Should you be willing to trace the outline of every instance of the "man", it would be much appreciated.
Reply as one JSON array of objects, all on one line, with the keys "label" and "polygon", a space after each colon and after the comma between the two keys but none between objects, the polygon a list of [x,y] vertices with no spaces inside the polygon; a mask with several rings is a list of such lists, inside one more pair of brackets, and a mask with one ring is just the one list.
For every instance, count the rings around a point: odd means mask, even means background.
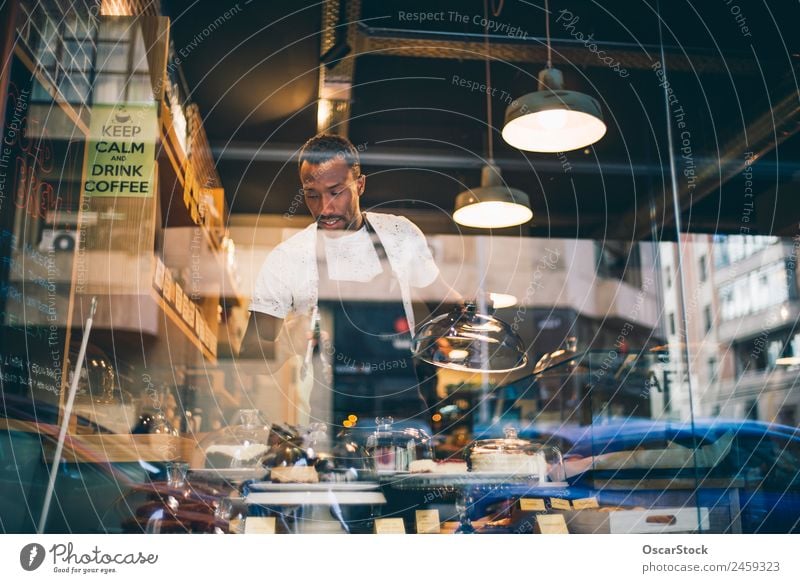
[{"label": "man", "polygon": [[[448,301],[458,301],[460,297],[442,279],[422,233],[412,222],[402,216],[361,211],[360,199],[365,190],[366,176],[361,173],[358,151],[348,139],[335,135],[322,134],[310,139],[303,147],[299,156],[299,170],[303,198],[314,220],[310,226],[280,244],[269,254],[257,278],[250,307],[252,318],[246,339],[244,350],[274,358],[276,339],[286,323],[296,356],[303,358],[304,375],[314,351],[317,337],[311,333],[318,328],[320,288],[334,294],[345,289],[351,298],[360,285],[370,288],[361,297],[396,299],[402,304],[408,325],[400,327],[410,338],[417,324],[413,301],[421,293]],[[308,419],[310,387],[306,384],[300,395],[298,407],[303,409],[300,420]],[[348,351],[347,338],[337,338],[333,352],[339,358]],[[370,333],[354,328],[352,334]],[[349,361],[359,355],[347,355]]]}]

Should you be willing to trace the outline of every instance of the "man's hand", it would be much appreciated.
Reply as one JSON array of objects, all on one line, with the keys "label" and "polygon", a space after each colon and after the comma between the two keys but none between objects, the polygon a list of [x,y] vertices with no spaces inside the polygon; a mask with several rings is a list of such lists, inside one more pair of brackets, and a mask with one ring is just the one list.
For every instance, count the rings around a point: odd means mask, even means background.
[{"label": "man's hand", "polygon": [[[309,323],[307,318],[299,317],[291,317],[285,320],[266,314],[253,311],[240,349],[240,359],[256,359],[270,361],[273,369],[279,368],[291,357],[297,355],[304,359],[308,349],[308,344],[313,341],[313,332],[309,330]],[[283,333],[285,340],[282,344],[288,349],[282,350],[277,350],[277,337]]]}]

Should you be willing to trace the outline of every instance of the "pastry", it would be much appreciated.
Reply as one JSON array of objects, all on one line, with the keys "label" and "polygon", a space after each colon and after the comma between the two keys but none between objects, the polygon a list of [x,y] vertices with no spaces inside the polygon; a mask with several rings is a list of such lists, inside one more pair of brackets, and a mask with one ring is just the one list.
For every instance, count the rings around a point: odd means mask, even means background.
[{"label": "pastry", "polygon": [[319,477],[316,469],[311,466],[305,466],[296,465],[292,466],[279,466],[271,468],[270,473],[270,478],[273,482],[286,483],[319,483]]},{"label": "pastry", "polygon": [[437,464],[434,460],[428,459],[423,459],[421,460],[414,460],[410,462],[409,467],[409,471],[413,473],[430,473],[436,471]]},{"label": "pastry", "polygon": [[512,454],[492,452],[472,456],[472,472],[483,472],[500,473],[512,475],[541,476],[543,471],[546,475],[546,465],[543,454],[528,455],[526,454]]}]

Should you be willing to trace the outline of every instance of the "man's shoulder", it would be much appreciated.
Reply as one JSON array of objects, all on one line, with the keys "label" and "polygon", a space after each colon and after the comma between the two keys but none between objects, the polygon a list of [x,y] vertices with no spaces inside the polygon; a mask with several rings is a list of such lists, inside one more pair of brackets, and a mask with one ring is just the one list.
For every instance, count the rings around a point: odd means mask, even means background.
[{"label": "man's shoulder", "polygon": [[387,213],[383,213],[367,212],[367,217],[371,224],[377,228],[382,229],[387,232],[392,232],[392,228],[397,233],[402,233],[407,234],[418,230],[418,227],[409,219],[403,216]]}]

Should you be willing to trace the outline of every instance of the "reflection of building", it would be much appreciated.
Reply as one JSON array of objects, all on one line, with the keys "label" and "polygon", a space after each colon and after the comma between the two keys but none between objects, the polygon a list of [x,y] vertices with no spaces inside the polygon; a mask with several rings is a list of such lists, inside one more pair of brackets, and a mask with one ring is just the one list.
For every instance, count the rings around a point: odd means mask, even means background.
[{"label": "reflection of building", "polygon": [[[661,278],[663,294],[663,320],[669,348],[670,362],[664,368],[662,380],[663,390],[657,407],[659,415],[667,417],[689,418],[692,405],[696,405],[699,395],[704,391],[698,387],[712,387],[718,374],[718,348],[714,324],[715,302],[712,273],[711,244],[709,237],[696,236],[689,242],[684,242],[680,247],[673,243],[661,244],[660,256],[662,271]],[[687,382],[690,378],[692,388],[697,387],[691,404]],[[683,268],[683,298],[678,273],[679,267]],[[685,321],[683,317],[684,307],[687,315]],[[685,359],[688,350],[689,362]],[[681,261],[679,266],[679,251]]]},{"label": "reflection of building", "polygon": [[[745,236],[711,237],[694,236],[683,243],[683,261],[686,296],[687,323],[685,337],[681,330],[680,294],[674,283],[675,245],[662,245],[662,262],[664,269],[665,318],[673,354],[672,367],[677,371],[686,370],[678,343],[684,336],[688,343],[693,396],[696,414],[758,419],[796,425],[799,392],[794,387],[800,355],[800,338],[796,332],[800,310],[794,248],[791,241],[770,237]],[[688,416],[688,388],[677,374],[678,382],[672,385],[672,411],[683,418]]]}]

